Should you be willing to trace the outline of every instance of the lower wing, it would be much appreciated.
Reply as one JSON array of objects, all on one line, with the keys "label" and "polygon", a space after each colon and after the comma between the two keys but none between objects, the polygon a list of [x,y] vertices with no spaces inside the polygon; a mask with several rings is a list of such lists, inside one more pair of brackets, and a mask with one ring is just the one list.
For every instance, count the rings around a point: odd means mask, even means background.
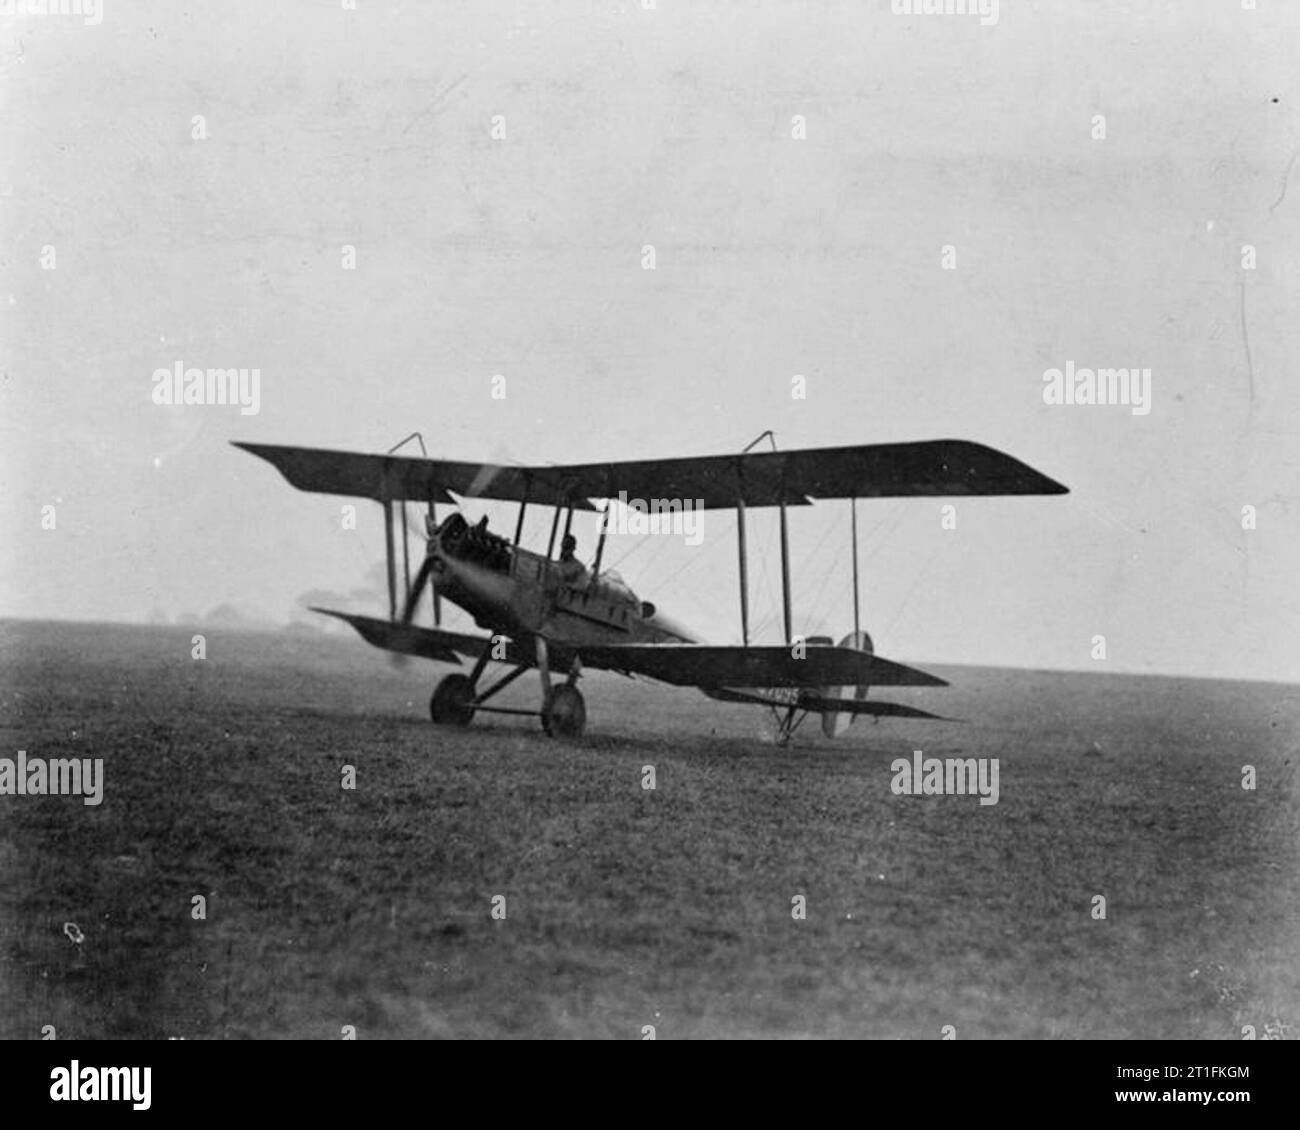
[{"label": "lower wing", "polygon": [[[388,620],[314,607],[310,609],[348,623],[370,644],[383,650],[459,665],[461,655],[477,658],[485,648],[493,645],[493,638],[437,629],[430,629]],[[532,663],[532,656],[515,642],[505,637],[501,637],[505,647],[502,662],[517,664]]]},{"label": "lower wing", "polygon": [[[576,656],[583,666],[650,678],[675,685],[705,688],[787,687],[819,689],[830,686],[947,686],[945,679],[855,649],[814,646],[798,650],[788,646],[758,646],[744,647],[685,644],[639,645],[576,645],[548,640],[551,668],[562,671]],[[458,664],[460,655],[478,658],[494,638],[428,628],[320,608],[312,609],[350,624],[369,643],[384,650]],[[813,710],[832,709],[847,713],[879,713],[877,706],[810,695],[801,695]],[[536,660],[531,644],[497,636],[504,647],[501,662],[531,666]]]},{"label": "lower wing", "polygon": [[671,684],[704,688],[719,687],[821,687],[851,685],[896,686],[947,686],[945,679],[855,649],[814,646],[796,650],[792,645],[743,647],[685,644],[655,645],[597,645],[576,647],[583,665],[649,677]]}]

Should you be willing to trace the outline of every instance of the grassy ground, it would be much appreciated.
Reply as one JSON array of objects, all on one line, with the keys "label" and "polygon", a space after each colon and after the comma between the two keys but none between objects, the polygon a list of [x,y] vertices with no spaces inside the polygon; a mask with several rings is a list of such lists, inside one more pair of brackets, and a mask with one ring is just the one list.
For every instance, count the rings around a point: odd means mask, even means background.
[{"label": "grassy ground", "polygon": [[[1296,772],[1300,687],[1171,679],[938,668],[955,686],[909,697],[968,723],[863,722],[834,744],[811,721],[793,748],[774,748],[762,712],[612,677],[588,676],[589,737],[573,745],[544,739],[534,719],[494,717],[463,731],[434,730],[425,710],[435,666],[416,662],[399,669],[357,640],[208,631],[208,659],[191,661],[189,630],[0,623],[0,757],[103,757],[107,786],[99,808],[70,797],[0,797],[0,1037],[36,1038],[47,1023],[68,1037],[336,1037],[351,1023],[361,1038],[540,1036],[637,1038],[651,1024],[660,1038],[731,1036],[935,1038],[951,1023],[960,1038],[1238,1038],[1242,1024],[1300,1026],[1300,849]],[[889,762],[916,747],[928,755],[1000,758],[1000,803],[982,808],[973,797],[895,797]],[[536,694],[529,678],[509,693],[522,706]],[[1258,790],[1241,789],[1242,765],[1256,766]],[[344,764],[357,767],[356,791],[339,787]],[[206,896],[207,920],[191,918],[191,896]],[[792,896],[806,896],[807,920],[791,919]],[[640,788],[645,765],[655,766],[656,790]],[[1096,894],[1107,898],[1106,920],[1090,915]],[[505,896],[505,920],[490,917],[494,895]]]}]

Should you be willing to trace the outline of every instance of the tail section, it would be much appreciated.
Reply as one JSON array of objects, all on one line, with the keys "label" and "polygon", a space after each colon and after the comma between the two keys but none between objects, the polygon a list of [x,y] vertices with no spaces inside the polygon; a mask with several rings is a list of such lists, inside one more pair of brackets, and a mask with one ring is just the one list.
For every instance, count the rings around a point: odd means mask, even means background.
[{"label": "tail section", "polygon": [[[847,732],[856,717],[855,713],[822,711],[822,729],[827,738],[836,738]],[[847,699],[866,700],[870,686],[863,684],[854,686],[828,687],[822,689],[821,697],[829,699]],[[874,654],[873,644],[869,635],[862,630],[845,636],[838,646],[844,648],[850,648],[870,654]],[[818,643],[828,646],[832,643],[830,637],[816,637],[808,639],[810,644]]]}]

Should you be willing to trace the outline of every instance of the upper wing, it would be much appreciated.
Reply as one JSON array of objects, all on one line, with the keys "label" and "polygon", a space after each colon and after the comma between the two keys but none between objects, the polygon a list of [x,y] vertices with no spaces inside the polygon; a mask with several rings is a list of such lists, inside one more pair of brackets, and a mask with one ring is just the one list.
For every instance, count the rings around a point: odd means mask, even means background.
[{"label": "upper wing", "polygon": [[577,509],[595,510],[584,496],[568,496],[549,474],[552,469],[526,468],[285,446],[234,442],[235,446],[267,460],[297,489],[312,492],[371,498],[380,501],[455,502],[448,491],[469,497],[520,501],[524,499],[546,505],[574,505]]},{"label": "upper wing", "polygon": [[297,489],[386,500],[451,501],[448,490],[462,496],[593,509],[587,499],[595,498],[674,499],[707,508],[809,504],[814,499],[926,496],[981,496],[1067,493],[1067,488],[1008,455],[980,444],[955,439],[920,442],[562,466],[514,467],[246,443],[234,444],[273,464]]},{"label": "upper wing", "polygon": [[584,666],[641,675],[677,685],[701,687],[815,687],[848,685],[947,686],[945,679],[854,649],[812,646],[796,659],[789,646],[753,646],[749,647],[679,644],[660,645],[583,645],[575,648]]},{"label": "upper wing", "polygon": [[704,508],[733,508],[742,500],[747,506],[806,505],[815,499],[925,496],[1045,494],[1067,493],[1067,488],[1011,457],[981,444],[958,440],[931,441],[584,465],[556,469],[582,484],[584,497],[615,498],[624,490],[629,498],[698,500]]}]

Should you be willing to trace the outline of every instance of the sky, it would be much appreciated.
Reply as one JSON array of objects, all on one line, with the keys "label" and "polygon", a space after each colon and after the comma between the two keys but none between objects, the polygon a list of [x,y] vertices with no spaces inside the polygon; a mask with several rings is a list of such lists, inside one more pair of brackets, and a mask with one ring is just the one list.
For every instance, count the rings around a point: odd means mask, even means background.
[{"label": "sky", "polygon": [[[435,457],[540,464],[735,452],[769,428],[782,449],[959,437],[1002,449],[1071,488],[1063,497],[960,499],[945,528],[942,498],[860,502],[863,622],[880,653],[903,660],[1289,680],[1299,679],[1298,395],[1297,5],[1262,0],[1253,12],[1229,0],[1002,3],[997,17],[895,14],[890,3],[555,1],[532,3],[113,3],[98,16],[0,11],[0,513],[0,616],[125,621],[302,620],[308,596],[382,614],[382,519],[371,502],[348,529],[340,498],[300,493],[230,440],[382,451],[417,429]],[[697,548],[678,538],[612,538],[605,557],[640,594],[717,643],[740,639],[733,517],[708,512]],[[848,503],[828,502],[790,514],[795,630],[840,636],[852,629]],[[259,406],[155,404],[153,373],[176,366],[258,370]],[[1045,403],[1044,372],[1067,367],[1150,369],[1151,406]],[[781,637],[775,512],[750,513],[752,623],[761,642]],[[512,529],[513,507],[467,504],[467,514]],[[525,538],[544,548],[550,515],[532,513]],[[582,556],[594,552],[595,521],[578,519]]]}]

